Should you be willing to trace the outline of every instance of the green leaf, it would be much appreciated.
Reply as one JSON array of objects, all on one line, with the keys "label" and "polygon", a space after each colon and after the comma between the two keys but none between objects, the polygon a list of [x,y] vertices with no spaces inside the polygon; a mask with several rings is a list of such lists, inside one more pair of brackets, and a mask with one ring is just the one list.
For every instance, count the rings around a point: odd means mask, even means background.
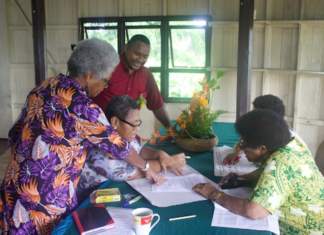
[{"label": "green leaf", "polygon": [[217,71],[217,79],[219,79],[225,75],[225,72],[221,71]]}]

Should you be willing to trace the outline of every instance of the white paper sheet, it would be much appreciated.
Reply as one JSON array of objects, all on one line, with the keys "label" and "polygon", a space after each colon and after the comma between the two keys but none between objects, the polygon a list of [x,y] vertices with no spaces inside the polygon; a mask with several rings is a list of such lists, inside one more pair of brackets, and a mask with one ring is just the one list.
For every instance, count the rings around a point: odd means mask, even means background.
[{"label": "white paper sheet", "polygon": [[189,174],[191,175],[182,176],[170,177],[166,177],[169,181],[166,182],[161,185],[158,186],[152,185],[152,192],[192,192],[192,189],[196,184],[201,183],[206,183],[205,179],[204,178],[201,174]]},{"label": "white paper sheet", "polygon": [[253,164],[254,163],[248,161],[244,153],[240,154],[241,158],[239,160],[235,165],[231,166],[226,166],[222,165],[223,160],[227,155],[228,154],[233,152],[233,148],[226,146],[222,146],[224,147],[215,147],[213,151],[214,161],[214,172],[215,176],[226,176],[230,173],[235,173],[239,175],[241,175],[249,173],[253,171],[258,168]]},{"label": "white paper sheet", "polygon": [[[231,212],[214,201],[215,210],[214,211],[213,218],[211,226],[219,227],[223,227],[243,229],[269,231],[279,235],[280,234],[278,218],[276,215],[269,215],[265,218],[257,220],[252,220],[242,216],[236,214]],[[231,189],[223,190],[226,194],[237,197],[244,198],[248,198],[249,194],[253,191],[251,188],[242,187],[242,188]]]},{"label": "white paper sheet", "polygon": [[[197,193],[193,191],[189,192],[158,192],[160,193],[152,192],[151,189],[152,185],[149,180],[145,178],[140,178],[142,179],[137,179],[128,181],[126,182],[141,194],[153,205],[159,207],[167,207],[171,206],[178,205],[199,201],[207,200],[206,198]],[[189,166],[187,165],[182,168],[184,175],[195,174],[201,174]],[[166,177],[176,177],[175,173],[170,170],[166,174],[160,173]],[[216,188],[221,189],[218,185],[210,180],[204,176],[205,182],[213,184]]]},{"label": "white paper sheet", "polygon": [[[102,235],[104,234],[115,235],[122,235],[120,234],[127,235],[136,235],[135,233],[135,229],[132,214],[132,210],[130,209],[111,207],[106,207],[106,208],[113,219],[115,223],[115,228],[102,233]],[[98,235],[100,234],[95,234]]]}]

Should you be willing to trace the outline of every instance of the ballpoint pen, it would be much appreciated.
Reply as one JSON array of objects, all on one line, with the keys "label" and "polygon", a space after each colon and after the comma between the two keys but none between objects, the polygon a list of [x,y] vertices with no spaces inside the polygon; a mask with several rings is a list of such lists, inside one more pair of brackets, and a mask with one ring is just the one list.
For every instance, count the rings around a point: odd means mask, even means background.
[{"label": "ballpoint pen", "polygon": [[[230,180],[246,180],[244,178],[240,177],[234,177],[230,178]],[[224,176],[223,179],[226,179],[228,177]]]},{"label": "ballpoint pen", "polygon": [[122,207],[126,207],[131,204],[137,201],[143,197],[141,195],[133,199],[128,202],[126,202],[126,203],[122,205]]}]

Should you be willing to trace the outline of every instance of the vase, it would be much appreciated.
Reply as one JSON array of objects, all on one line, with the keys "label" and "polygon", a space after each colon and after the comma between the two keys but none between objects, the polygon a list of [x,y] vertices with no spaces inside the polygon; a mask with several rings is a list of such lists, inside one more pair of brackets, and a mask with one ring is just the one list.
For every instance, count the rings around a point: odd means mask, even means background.
[{"label": "vase", "polygon": [[186,150],[193,152],[205,152],[213,149],[218,143],[218,139],[216,135],[214,134],[212,134],[213,138],[209,139],[204,139],[188,138],[190,137],[184,138],[178,136],[174,138],[176,142],[179,146],[180,147]]}]

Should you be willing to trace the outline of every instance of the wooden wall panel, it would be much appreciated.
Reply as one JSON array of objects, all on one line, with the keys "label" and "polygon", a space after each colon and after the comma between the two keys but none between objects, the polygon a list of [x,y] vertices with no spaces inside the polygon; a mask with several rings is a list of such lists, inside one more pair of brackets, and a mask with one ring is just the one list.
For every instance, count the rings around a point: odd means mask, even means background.
[{"label": "wooden wall panel", "polygon": [[273,27],[272,30],[271,48],[270,57],[271,57],[270,62],[270,68],[276,69],[293,70],[297,69],[297,56],[296,58],[298,47],[298,29],[289,27]]},{"label": "wooden wall panel", "polygon": [[215,26],[213,27],[212,40],[212,55],[211,62],[212,66],[224,68],[235,68],[237,65],[238,38],[238,27],[230,25],[226,25]]},{"label": "wooden wall panel", "polygon": [[295,75],[291,74],[283,73],[270,73],[269,76],[269,87],[268,94],[271,94],[279,97],[283,102],[286,108],[286,116],[291,117],[293,116],[294,108],[295,80]]},{"label": "wooden wall panel", "polygon": [[124,0],[123,4],[124,14],[126,16],[145,16],[162,15],[162,9],[163,11],[162,4],[163,2],[160,0]]},{"label": "wooden wall panel", "polygon": [[218,21],[238,21],[239,19],[239,1],[235,0],[212,0],[213,2],[213,8],[212,10],[213,20]]},{"label": "wooden wall panel", "polygon": [[77,43],[77,30],[68,30],[62,29],[60,30],[47,30],[47,47],[54,59],[56,63],[61,64],[66,64],[68,59],[69,58],[72,51],[70,45],[73,44]]},{"label": "wooden wall panel", "polygon": [[272,9],[272,15],[271,19],[274,20],[298,20],[300,15],[300,12],[301,0],[274,0],[276,1],[271,1],[273,2]]},{"label": "wooden wall panel", "polygon": [[209,1],[207,0],[167,0],[167,15],[205,15],[209,14]]},{"label": "wooden wall panel", "polygon": [[322,26],[310,25],[303,27],[303,42],[302,40],[303,55],[301,58],[301,70],[324,71],[324,27]]},{"label": "wooden wall panel", "polygon": [[255,20],[265,20],[266,18],[266,7],[267,1],[261,0],[255,0],[254,7],[255,5]]},{"label": "wooden wall panel", "polygon": [[20,7],[23,10],[26,17],[29,22],[32,22],[31,13],[31,4],[30,0],[16,0],[16,3],[15,3],[11,1],[7,1],[8,4],[10,8],[10,12],[9,15],[10,15],[9,19],[9,23],[10,25],[23,26],[27,25],[25,17],[24,17],[16,10]]},{"label": "wooden wall panel", "polygon": [[18,31],[12,31],[11,34],[12,46],[11,50],[12,56],[12,63],[21,64],[31,64],[34,62],[33,55],[33,49],[32,38],[31,33],[27,30],[20,30]]},{"label": "wooden wall panel", "polygon": [[304,3],[305,1],[304,19],[307,20],[323,20],[324,18],[324,10],[323,12],[324,6],[324,1],[322,0],[305,0]]},{"label": "wooden wall panel", "polygon": [[[80,11],[79,12],[79,17],[98,17],[117,16],[119,15],[118,6],[118,2],[119,0],[77,0],[77,8],[79,8],[76,12]],[[122,4],[124,0],[120,0]]]},{"label": "wooden wall panel", "polygon": [[265,38],[265,28],[263,27],[254,27],[253,32],[253,43],[252,68],[263,68],[264,66],[264,56]]}]

